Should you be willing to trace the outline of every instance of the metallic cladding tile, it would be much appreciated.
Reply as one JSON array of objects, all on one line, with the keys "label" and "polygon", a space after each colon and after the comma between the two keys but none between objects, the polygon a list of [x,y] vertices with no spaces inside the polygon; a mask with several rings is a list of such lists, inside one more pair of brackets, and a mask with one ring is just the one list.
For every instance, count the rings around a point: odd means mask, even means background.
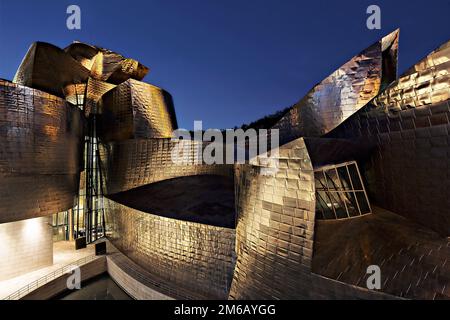
[{"label": "metallic cladding tile", "polygon": [[[94,110],[96,110],[97,104],[103,95],[116,87],[116,85],[108,83],[103,81],[97,80],[91,77],[90,77],[87,84],[86,97],[86,102],[84,111],[86,116],[88,117],[90,113]],[[97,114],[101,111],[97,110]]]},{"label": "metallic cladding tile", "polygon": [[348,138],[362,145],[372,145],[376,147],[368,160],[362,162],[368,184],[368,191],[371,199],[376,205],[402,215],[426,226],[445,236],[450,236],[450,217],[448,213],[448,187],[450,187],[448,161],[450,154],[450,124],[449,120],[450,112],[449,100],[450,96],[450,40],[412,67],[374,100],[374,104],[369,104],[332,133],[330,137]]},{"label": "metallic cladding tile", "polygon": [[73,84],[81,84],[86,83],[89,75],[89,70],[87,69],[65,52],[56,46],[47,43],[39,42],[35,42],[30,48],[18,69],[13,81],[14,83],[41,90],[59,97],[64,98],[64,88]]},{"label": "metallic cladding tile", "polygon": [[155,276],[155,285],[163,292],[171,296],[184,299],[227,299],[234,268],[233,256],[235,241],[235,230],[162,217],[138,211],[107,199],[108,210],[106,216],[108,228],[111,232],[109,238],[115,246],[142,267]]},{"label": "metallic cladding tile", "polygon": [[[317,85],[281,119],[272,129],[280,129],[280,138],[283,144],[301,137],[319,137],[331,131],[372,100],[379,92],[383,81],[389,81],[383,79],[385,74],[388,78],[396,78],[397,45],[399,32],[397,30],[368,48],[353,58]],[[383,55],[385,50],[390,52],[384,59],[391,63],[383,63]],[[384,65],[390,66],[389,70],[383,70]]]},{"label": "metallic cladding tile", "polygon": [[[187,176],[211,174],[218,175],[232,176],[233,165],[212,165],[196,164],[195,152],[199,146],[197,142],[172,141],[172,139],[134,139],[130,140],[109,143],[100,145],[100,151],[101,167],[103,172],[105,187],[104,189],[106,194],[113,194],[167,179]],[[185,163],[174,163],[172,160],[172,153],[176,147],[184,150],[185,158],[182,159]],[[200,143],[200,148],[204,144]]]},{"label": "metallic cladding tile", "polygon": [[425,58],[407,71],[397,81],[393,83],[381,94],[374,100],[375,106],[387,112],[396,112],[413,108],[417,108],[446,101],[450,99],[450,50],[449,41],[431,53]]},{"label": "metallic cladding tile", "polygon": [[128,80],[105,94],[99,104],[102,111],[101,129],[101,137],[103,141],[116,141],[137,138],[170,138],[177,125],[174,111],[171,99],[169,94],[163,90],[155,86],[134,80]]},{"label": "metallic cladding tile", "polygon": [[79,42],[75,42],[65,48],[65,52],[69,54],[83,66],[90,70],[90,76],[96,80],[105,81],[114,84],[119,84],[129,79],[142,80],[149,71],[149,69],[134,59],[126,58],[119,54],[109,50]]},{"label": "metallic cladding tile", "polygon": [[[315,199],[314,172],[307,148],[303,139],[299,139],[279,148],[279,163],[249,165],[236,165],[235,175],[237,211],[236,250],[237,259],[229,298],[238,300],[273,299],[391,299],[395,297],[361,288],[350,286],[344,283],[322,277],[311,272],[311,263],[314,249]],[[267,168],[279,169],[275,176],[262,174],[262,170]]]},{"label": "metallic cladding tile", "polygon": [[70,105],[62,99],[40,91],[5,81],[0,81],[0,175],[2,182],[0,186],[0,222],[12,221],[52,214],[68,209],[73,206],[73,201],[78,189],[78,179],[81,166],[79,162],[82,145],[83,131],[83,118],[79,109]]}]

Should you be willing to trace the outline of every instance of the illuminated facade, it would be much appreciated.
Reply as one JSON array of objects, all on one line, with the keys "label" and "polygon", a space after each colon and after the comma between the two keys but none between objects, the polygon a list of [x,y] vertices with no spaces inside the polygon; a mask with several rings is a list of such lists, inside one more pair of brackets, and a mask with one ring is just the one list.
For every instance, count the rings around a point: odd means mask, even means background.
[{"label": "illuminated facade", "polygon": [[[161,88],[142,82],[149,69],[136,61],[102,48],[76,42],[63,50],[45,43],[35,43],[26,55],[13,82],[0,81],[0,174],[4,182],[0,187],[0,223],[48,216],[69,209],[70,233],[75,237],[86,237],[88,242],[106,236],[114,246],[149,273],[155,289],[174,298],[203,299],[394,299],[398,298],[449,299],[450,222],[448,197],[450,142],[450,43],[446,43],[398,78],[397,61],[399,34],[398,29],[355,56],[316,86],[269,129],[279,129],[281,143],[274,162],[252,161],[246,164],[210,165],[195,160],[198,150],[203,151],[208,143],[171,139],[177,124],[172,96]],[[377,265],[382,269],[381,290],[367,289],[367,267]],[[174,163],[170,155],[181,146],[184,151],[184,163]]]}]

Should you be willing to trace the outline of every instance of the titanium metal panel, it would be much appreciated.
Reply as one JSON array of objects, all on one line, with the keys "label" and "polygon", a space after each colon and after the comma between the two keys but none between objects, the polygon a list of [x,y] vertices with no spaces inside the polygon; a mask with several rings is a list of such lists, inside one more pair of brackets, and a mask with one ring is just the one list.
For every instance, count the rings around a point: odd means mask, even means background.
[{"label": "titanium metal panel", "polygon": [[148,68],[137,61],[133,59],[126,58],[119,54],[106,49],[78,42],[74,42],[64,50],[81,64],[90,70],[90,76],[97,80],[108,82],[114,84],[119,84],[129,79],[142,80],[150,70]]},{"label": "titanium metal panel", "polygon": [[[315,198],[314,171],[303,139],[299,139],[279,148],[279,163],[273,162],[269,164],[237,165],[235,178],[237,199],[237,208],[236,251],[237,259],[229,298],[238,300],[279,299],[395,299],[395,297],[363,288],[351,287],[343,283],[313,274],[311,270],[314,242],[315,214]],[[277,169],[274,176],[262,174],[263,169]]]},{"label": "titanium metal panel", "polygon": [[440,47],[428,55],[428,56],[405,72],[397,81],[393,83],[381,94],[374,100],[375,106],[388,112],[393,112],[416,108],[439,103],[450,99],[450,40]]},{"label": "titanium metal panel", "polygon": [[261,174],[264,165],[237,165],[235,178],[237,197],[237,214],[236,247],[237,261],[230,296],[235,299],[292,299],[301,298],[303,290],[308,290],[304,283],[299,283],[302,279],[301,275],[310,273],[313,250],[313,244],[315,213],[315,202],[314,171],[303,139],[299,139],[279,149],[279,164],[270,164],[266,166],[277,170],[274,176]]},{"label": "titanium metal panel", "polygon": [[103,81],[97,80],[91,77],[90,77],[87,84],[86,95],[85,114],[87,116],[95,110],[96,110],[98,114],[97,104],[98,102],[104,94],[116,87],[117,86]]},{"label": "titanium metal panel", "polygon": [[107,200],[107,224],[111,231],[109,238],[116,247],[134,261],[154,276],[153,282],[158,290],[172,297],[184,299],[227,299],[234,267],[233,255],[235,240],[235,230],[213,226],[167,218],[142,212],[125,206],[111,200]]},{"label": "titanium metal panel", "polygon": [[102,113],[101,120],[101,136],[102,141],[116,141],[137,138],[171,138],[173,132],[177,127],[176,118],[172,100],[170,94],[163,90],[155,86],[134,80],[130,79],[104,94],[99,104]]},{"label": "titanium metal panel", "polygon": [[320,137],[331,131],[372,100],[378,94],[383,83],[394,80],[396,76],[397,45],[399,31],[397,30],[374,44],[353,58],[316,86],[281,119],[273,128],[280,130],[280,138],[283,144],[300,137]]},{"label": "titanium metal panel", "polygon": [[[197,165],[195,153],[198,149],[202,150],[202,142],[165,139],[134,139],[104,144],[100,144],[100,152],[101,166],[103,173],[105,186],[104,190],[106,194],[114,194],[152,183],[168,179],[186,176],[199,175],[219,175],[232,176],[233,165],[205,165],[200,162]],[[172,154],[175,148],[179,148],[184,150],[184,163],[174,163],[172,160]]]},{"label": "titanium metal panel", "polygon": [[66,210],[72,207],[74,197],[77,193],[80,169],[80,156],[83,132],[83,121],[80,110],[59,98],[43,92],[1,80],[0,85],[0,175],[2,183],[0,185],[0,223],[19,220],[47,215]]},{"label": "titanium metal panel", "polygon": [[13,81],[15,83],[44,91],[57,96],[61,98],[65,98],[64,89],[69,85],[86,83],[89,75],[89,70],[84,67],[69,55],[59,48],[51,44],[40,42],[36,42],[30,48],[18,69]]},{"label": "titanium metal panel", "polygon": [[448,191],[450,186],[450,181],[448,177],[450,148],[450,111],[449,107],[450,87],[450,42],[448,42],[411,68],[374,100],[374,105],[370,104],[352,117],[341,126],[331,133],[329,137],[351,139],[357,144],[374,146],[373,152],[369,153],[369,159],[363,162],[369,195],[373,203],[381,207],[402,215],[434,230],[445,236],[450,235],[450,224]]}]

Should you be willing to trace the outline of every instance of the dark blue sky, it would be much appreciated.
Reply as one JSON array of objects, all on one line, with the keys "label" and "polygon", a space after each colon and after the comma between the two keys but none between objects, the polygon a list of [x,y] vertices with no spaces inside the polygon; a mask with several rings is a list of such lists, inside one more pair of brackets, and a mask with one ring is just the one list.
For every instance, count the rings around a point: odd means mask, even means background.
[{"label": "dark blue sky", "polygon": [[[152,69],[145,81],[162,87],[172,93],[180,127],[191,129],[194,120],[203,120],[206,128],[226,128],[249,122],[295,103],[313,86],[357,53],[397,27],[401,28],[399,68],[402,72],[442,43],[450,39],[450,0],[342,1],[232,0],[149,0],[145,1],[85,0],[24,1],[0,0],[0,78],[12,79],[18,66],[31,43],[35,41],[47,41],[63,48],[75,39],[108,48],[140,61]],[[71,4],[78,4],[82,10],[82,31],[69,31],[66,27],[66,7]],[[366,8],[371,4],[378,4],[382,10],[382,31],[371,31],[366,28]]]}]

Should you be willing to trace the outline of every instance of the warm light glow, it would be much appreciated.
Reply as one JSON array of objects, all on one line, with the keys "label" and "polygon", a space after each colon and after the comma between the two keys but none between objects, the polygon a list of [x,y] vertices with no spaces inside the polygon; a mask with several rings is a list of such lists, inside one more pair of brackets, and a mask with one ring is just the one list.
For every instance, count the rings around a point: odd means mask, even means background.
[{"label": "warm light glow", "polygon": [[52,247],[52,234],[50,224],[50,217],[41,217],[32,219],[15,222],[0,224],[0,270],[3,270],[0,274],[0,281],[24,274],[50,264],[52,261],[53,252]]},{"label": "warm light glow", "polygon": [[31,219],[23,221],[22,235],[25,239],[29,240],[33,240],[36,239],[42,235],[43,233],[47,228],[48,227],[43,219],[39,218],[34,218],[36,219]]}]

